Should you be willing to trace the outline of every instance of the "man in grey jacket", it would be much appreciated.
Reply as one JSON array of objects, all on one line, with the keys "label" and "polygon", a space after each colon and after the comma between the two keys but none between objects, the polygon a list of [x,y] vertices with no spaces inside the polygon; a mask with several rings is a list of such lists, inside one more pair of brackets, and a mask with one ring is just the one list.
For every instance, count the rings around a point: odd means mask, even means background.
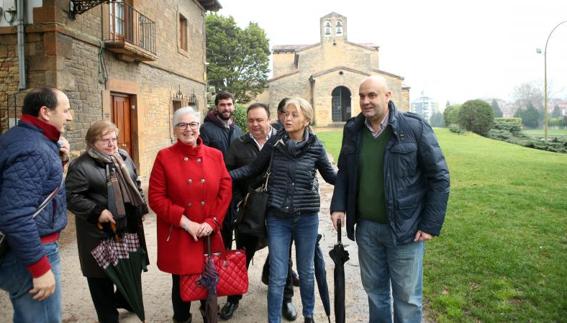
[{"label": "man in grey jacket", "polygon": [[[420,117],[411,113],[400,113],[391,100],[391,93],[384,78],[373,75],[362,82],[359,91],[361,113],[348,121],[344,128],[343,140],[338,163],[339,170],[330,209],[333,225],[337,228],[337,222],[347,220],[347,234],[350,239],[355,239],[355,224],[362,283],[368,297],[370,322],[407,322],[422,322],[422,275],[424,242],[439,234],[444,220],[449,193],[449,173],[444,157],[431,127]],[[392,317],[391,304],[392,298],[394,312]]]}]

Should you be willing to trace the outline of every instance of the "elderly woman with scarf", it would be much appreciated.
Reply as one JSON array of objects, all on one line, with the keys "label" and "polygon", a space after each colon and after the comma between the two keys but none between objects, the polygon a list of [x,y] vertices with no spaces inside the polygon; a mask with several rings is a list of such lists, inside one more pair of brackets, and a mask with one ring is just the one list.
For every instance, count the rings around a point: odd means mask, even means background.
[{"label": "elderly woman with scarf", "polygon": [[[96,262],[90,252],[102,241],[115,233],[120,235],[126,232],[137,233],[142,247],[146,249],[142,220],[142,216],[148,212],[134,163],[126,151],[117,148],[117,138],[119,130],[112,122],[103,120],[93,123],[86,133],[87,151],[70,163],[65,183],[66,187],[68,209],[76,215],[76,230],[80,264],[83,275],[87,278],[89,288],[99,321],[103,323],[119,321],[117,308],[131,309],[120,293],[116,291],[113,282],[106,276],[104,271]],[[108,180],[114,185],[107,186]]]},{"label": "elderly woman with scarf", "polygon": [[328,159],[325,149],[320,141],[310,130],[309,125],[313,118],[313,109],[307,101],[301,98],[290,98],[285,104],[285,117],[283,121],[284,131],[280,131],[268,140],[253,163],[231,171],[232,179],[237,180],[257,176],[265,171],[271,172],[268,184],[269,200],[266,220],[268,237],[270,272],[268,288],[268,322],[281,322],[281,311],[284,288],[288,271],[289,248],[292,238],[296,247],[296,263],[299,275],[300,292],[303,308],[304,323],[313,322],[314,299],[314,255],[318,230],[320,201],[316,171],[318,170],[326,182],[334,185],[336,173]]}]

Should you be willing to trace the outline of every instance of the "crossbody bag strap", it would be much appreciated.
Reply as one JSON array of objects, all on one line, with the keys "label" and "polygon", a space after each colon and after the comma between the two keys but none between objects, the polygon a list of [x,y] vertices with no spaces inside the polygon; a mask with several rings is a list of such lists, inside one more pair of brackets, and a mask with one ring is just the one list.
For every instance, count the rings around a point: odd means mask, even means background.
[{"label": "crossbody bag strap", "polygon": [[262,192],[263,191],[267,191],[269,178],[271,174],[271,168],[274,152],[273,147],[271,153],[270,157],[270,161],[266,172],[266,178],[264,183],[261,187]]},{"label": "crossbody bag strap", "polygon": [[56,196],[64,182],[64,175],[62,175],[62,180],[59,186],[56,187],[45,199],[39,206],[36,212],[32,215],[32,219],[36,217],[39,213],[41,213],[52,199]]}]

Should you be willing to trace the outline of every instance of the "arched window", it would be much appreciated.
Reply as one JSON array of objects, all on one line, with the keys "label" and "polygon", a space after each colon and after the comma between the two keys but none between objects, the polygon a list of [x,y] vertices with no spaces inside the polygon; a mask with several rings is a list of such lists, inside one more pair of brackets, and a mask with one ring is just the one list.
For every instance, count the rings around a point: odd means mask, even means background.
[{"label": "arched window", "polygon": [[337,86],[332,92],[332,100],[331,104],[332,108],[332,122],[344,122],[348,120],[351,116],[351,93],[349,89],[343,86]]},{"label": "arched window", "polygon": [[324,25],[324,35],[326,36],[330,36],[331,34],[331,25],[330,21],[326,21]]},{"label": "arched window", "polygon": [[342,35],[343,31],[343,25],[341,21],[337,21],[336,26],[336,30],[335,34],[338,35]]}]

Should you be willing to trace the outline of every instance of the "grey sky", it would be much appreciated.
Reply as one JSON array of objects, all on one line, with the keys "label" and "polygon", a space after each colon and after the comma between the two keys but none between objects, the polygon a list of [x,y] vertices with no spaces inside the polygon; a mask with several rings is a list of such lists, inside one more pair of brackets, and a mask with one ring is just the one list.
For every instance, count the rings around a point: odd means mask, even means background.
[{"label": "grey sky", "polygon": [[[319,42],[319,18],[333,11],[348,17],[348,37],[350,41],[375,43],[380,46],[380,69],[405,77],[405,83],[411,87],[411,98],[417,98],[422,92],[440,101],[462,102],[469,99],[495,97],[510,100],[514,87],[524,82],[533,82],[543,88],[543,54],[536,54],[536,48],[544,48],[547,35],[557,23],[567,19],[567,0],[534,0],[530,1],[488,0],[465,1],[459,0],[414,0],[388,1],[352,0],[348,1],[332,0],[319,1],[307,0],[268,1],[264,0],[221,0],[223,8],[219,13],[226,16],[232,15],[241,27],[245,27],[249,21],[257,22],[266,31],[270,41],[270,46],[286,44],[311,44]],[[567,98],[567,23],[560,26],[553,34],[548,46],[548,79],[551,83],[550,94],[555,97]]]}]

